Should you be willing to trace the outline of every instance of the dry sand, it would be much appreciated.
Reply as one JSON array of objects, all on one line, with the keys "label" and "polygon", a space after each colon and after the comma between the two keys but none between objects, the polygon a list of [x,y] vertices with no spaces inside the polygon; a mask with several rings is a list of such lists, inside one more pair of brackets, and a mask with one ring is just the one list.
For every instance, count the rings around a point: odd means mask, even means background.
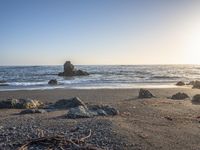
[{"label": "dry sand", "polygon": [[139,89],[109,89],[87,90],[72,90],[66,89],[23,91],[16,91],[0,92],[0,100],[11,98],[31,98],[40,100],[44,102],[54,102],[63,98],[68,98],[76,96],[80,97],[85,103],[94,104],[107,104],[113,106],[120,110],[120,115],[112,117],[98,117],[86,119],[67,119],[61,116],[66,115],[66,110],[52,112],[43,114],[15,115],[20,112],[20,110],[12,109],[4,109],[0,110],[0,149],[15,149],[18,144],[23,142],[30,138],[35,138],[37,130],[43,130],[46,134],[50,133],[55,134],[67,134],[70,136],[70,129],[77,127],[84,128],[76,133],[79,134],[86,134],[90,128],[92,131],[92,135],[88,142],[104,149],[153,150],[200,150],[200,119],[196,118],[200,115],[200,105],[193,105],[191,102],[191,98],[187,100],[172,100],[167,98],[178,92],[185,92],[191,97],[199,92],[200,95],[200,90],[188,88],[169,88],[167,89],[148,89],[157,97],[150,99],[137,99]]}]

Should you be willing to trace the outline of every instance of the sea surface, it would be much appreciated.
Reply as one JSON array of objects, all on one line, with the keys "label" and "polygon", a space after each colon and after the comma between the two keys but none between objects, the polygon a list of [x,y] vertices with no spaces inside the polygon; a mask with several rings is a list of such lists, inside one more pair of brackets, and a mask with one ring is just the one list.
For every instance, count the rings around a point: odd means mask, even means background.
[{"label": "sea surface", "polygon": [[[175,83],[178,81],[183,81],[188,82],[194,80],[200,80],[200,65],[112,65],[79,65],[74,67],[81,69],[90,73],[90,76],[70,77],[60,77],[56,74],[63,71],[63,66],[0,66],[0,81],[3,80],[7,83],[0,83],[0,91],[11,90],[15,90],[28,89],[26,90],[41,89],[68,88],[73,89],[88,89],[111,88],[133,88],[150,87],[154,88],[171,87],[175,87]],[[57,79],[59,84],[55,86],[48,85],[48,81],[51,79]]]}]

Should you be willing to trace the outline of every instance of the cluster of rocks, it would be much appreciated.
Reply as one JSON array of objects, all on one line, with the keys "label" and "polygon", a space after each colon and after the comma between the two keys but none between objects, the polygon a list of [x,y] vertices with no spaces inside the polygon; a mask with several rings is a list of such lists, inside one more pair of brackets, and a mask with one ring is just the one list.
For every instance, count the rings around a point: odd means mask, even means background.
[{"label": "cluster of rocks", "polygon": [[182,81],[177,82],[176,85],[178,86],[191,85],[192,87],[193,88],[200,89],[200,81],[196,80],[197,81],[191,81],[188,83],[186,83]]},{"label": "cluster of rocks", "polygon": [[38,100],[28,99],[16,99],[10,98],[12,99],[8,99],[6,100],[0,101],[0,108],[8,108],[12,109],[10,108],[17,109],[31,109],[42,108],[44,104]]},{"label": "cluster of rocks", "polygon": [[[76,69],[73,64],[72,65],[70,61],[66,61],[64,65],[64,71],[59,73],[58,72],[58,76],[64,76],[68,77],[75,76],[85,76],[89,75],[89,73],[85,71],[79,70]],[[48,84],[52,86],[58,85],[58,81],[56,79],[52,79],[48,81]]]},{"label": "cluster of rocks", "polygon": [[0,101],[0,108],[20,109],[25,109],[20,112],[20,114],[28,114],[39,113],[43,113],[55,110],[64,109],[69,109],[69,110],[66,116],[68,118],[74,118],[72,119],[79,118],[88,118],[96,116],[112,116],[120,114],[118,113],[120,112],[116,109],[108,105],[95,105],[87,106],[80,98],[76,97],[68,99],[63,99],[59,100],[53,104],[47,105],[46,106],[41,102],[37,100],[27,99],[9,99],[2,101]]},{"label": "cluster of rocks", "polygon": [[89,73],[85,71],[79,70],[76,69],[73,64],[72,65],[70,61],[66,61],[64,65],[64,72],[59,73],[58,75],[61,76],[84,76],[89,75]]},{"label": "cluster of rocks", "polygon": [[[155,97],[149,90],[145,89],[140,89],[138,98],[143,99],[148,98],[146,99],[151,98],[155,98]],[[185,93],[184,93],[179,92],[175,94],[168,98],[175,100],[183,100],[191,98]],[[193,96],[192,101],[193,104],[200,105],[200,94],[197,94]]]},{"label": "cluster of rocks", "polygon": [[112,116],[120,114],[118,113],[120,112],[116,109],[108,105],[95,105],[87,106],[81,99],[77,97],[72,97],[74,98],[66,99],[62,99],[49,106],[49,108],[54,109],[69,109],[69,110],[66,116],[68,118],[74,118],[72,119],[79,118],[88,118],[96,116]]}]

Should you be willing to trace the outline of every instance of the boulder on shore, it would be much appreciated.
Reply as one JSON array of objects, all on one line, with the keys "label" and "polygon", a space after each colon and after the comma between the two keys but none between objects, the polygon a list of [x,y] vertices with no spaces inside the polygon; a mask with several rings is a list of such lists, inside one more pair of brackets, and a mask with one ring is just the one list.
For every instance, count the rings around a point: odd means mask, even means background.
[{"label": "boulder on shore", "polygon": [[89,110],[92,112],[93,112],[94,115],[101,116],[110,116],[108,115],[114,116],[119,114],[119,111],[113,107],[112,107],[108,105],[91,105],[93,106],[89,106]]},{"label": "boulder on shore", "polygon": [[92,105],[94,106],[89,106],[89,108],[85,106],[80,106],[73,108],[70,109],[66,116],[68,118],[74,119],[79,118],[89,118],[97,116],[114,116],[119,114],[119,111],[116,109],[110,106],[106,105]]},{"label": "boulder on shore", "polygon": [[79,98],[77,97],[72,97],[74,98],[66,99],[62,99],[58,101],[54,104],[52,106],[53,108],[58,109],[66,109],[82,106],[86,107],[86,106],[83,101]]},{"label": "boulder on shore", "polygon": [[49,81],[48,84],[51,85],[57,85],[58,83],[56,79],[53,79]]},{"label": "boulder on shore", "polygon": [[197,95],[193,96],[192,103],[195,104],[199,105],[200,103],[200,94],[195,94]]},{"label": "boulder on shore", "polygon": [[73,64],[72,65],[70,61],[66,61],[64,65],[64,72],[59,73],[58,75],[61,76],[85,76],[90,74],[86,72],[81,70],[76,70]]},{"label": "boulder on shore", "polygon": [[195,88],[200,89],[200,81],[194,81],[193,83],[193,87],[191,88]]},{"label": "boulder on shore", "polygon": [[182,81],[180,81],[175,84],[178,86],[184,86],[186,84]]},{"label": "boulder on shore", "polygon": [[0,101],[0,108],[8,108],[23,109],[32,109],[39,108],[43,106],[43,103],[37,100],[27,99],[8,99],[6,100]]},{"label": "boulder on shore", "polygon": [[181,93],[179,92],[177,93],[173,95],[172,95],[171,99],[176,100],[183,100],[190,97],[185,93]]},{"label": "boulder on shore", "polygon": [[93,116],[90,111],[89,111],[87,107],[81,106],[77,106],[79,107],[72,108],[70,109],[66,116],[66,117],[71,119],[82,118],[88,118],[93,117]]},{"label": "boulder on shore", "polygon": [[155,97],[151,92],[145,89],[140,89],[138,98],[142,99],[145,98],[151,98]]}]

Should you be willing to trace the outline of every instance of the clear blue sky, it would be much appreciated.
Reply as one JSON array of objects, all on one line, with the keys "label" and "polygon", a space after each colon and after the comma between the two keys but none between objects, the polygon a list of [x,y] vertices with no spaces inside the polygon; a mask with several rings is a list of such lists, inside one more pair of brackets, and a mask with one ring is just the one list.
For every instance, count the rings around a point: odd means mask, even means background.
[{"label": "clear blue sky", "polygon": [[[199,41],[196,40],[200,38],[200,31],[199,27],[200,21],[200,5],[197,1],[171,0],[93,0],[0,0],[0,65],[20,65],[61,64],[66,60],[70,60],[76,64],[161,64],[194,63],[200,63],[200,61],[193,61],[200,50]],[[188,60],[187,58],[190,53],[194,53]]]}]

